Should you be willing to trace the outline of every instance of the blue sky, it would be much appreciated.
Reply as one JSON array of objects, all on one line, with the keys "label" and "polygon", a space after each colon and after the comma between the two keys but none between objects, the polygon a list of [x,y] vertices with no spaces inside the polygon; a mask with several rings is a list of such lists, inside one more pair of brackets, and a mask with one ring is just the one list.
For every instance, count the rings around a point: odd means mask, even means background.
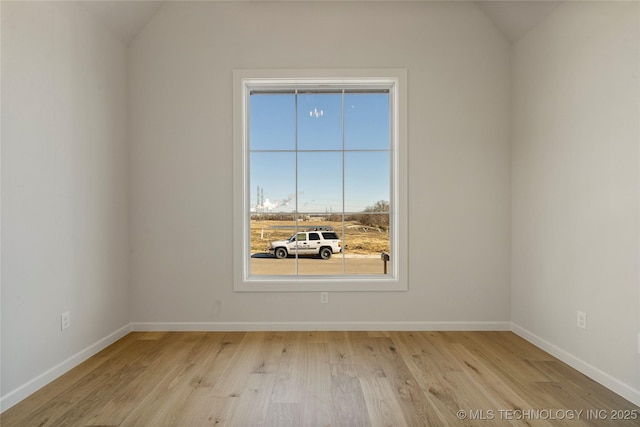
[{"label": "blue sky", "polygon": [[[258,186],[263,189],[265,205],[272,212],[293,212],[297,208],[299,212],[338,212],[345,211],[358,212],[380,200],[389,201],[389,165],[390,159],[389,144],[389,102],[387,93],[364,94],[360,93],[348,93],[344,95],[344,149],[343,153],[342,93],[323,94],[298,94],[296,110],[296,96],[292,94],[259,94],[251,96],[250,127],[250,186],[251,208],[256,207]],[[297,189],[296,184],[296,141],[298,146],[297,159]],[[342,168],[344,160],[344,177]]]}]

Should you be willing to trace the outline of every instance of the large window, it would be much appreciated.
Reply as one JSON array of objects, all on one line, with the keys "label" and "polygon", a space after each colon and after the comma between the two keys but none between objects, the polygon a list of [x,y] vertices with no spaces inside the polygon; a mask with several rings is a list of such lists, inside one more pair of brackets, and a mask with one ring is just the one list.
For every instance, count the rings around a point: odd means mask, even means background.
[{"label": "large window", "polygon": [[235,238],[235,290],[406,290],[406,244],[400,245],[406,237],[405,181],[403,107],[405,71],[401,70],[302,71],[298,70],[236,70],[234,74],[235,214],[234,234]]}]

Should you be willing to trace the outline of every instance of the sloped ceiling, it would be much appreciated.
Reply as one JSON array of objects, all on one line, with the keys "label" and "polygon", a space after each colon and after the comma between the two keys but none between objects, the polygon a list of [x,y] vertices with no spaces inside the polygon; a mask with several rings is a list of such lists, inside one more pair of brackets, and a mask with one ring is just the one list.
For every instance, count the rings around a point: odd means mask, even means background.
[{"label": "sloped ceiling", "polygon": [[128,46],[135,38],[142,29],[166,1],[140,0],[86,0],[84,1],[76,1],[79,5],[93,15],[96,19],[104,24],[114,35]]},{"label": "sloped ceiling", "polygon": [[513,0],[511,1],[477,1],[478,6],[482,9],[489,18],[503,33],[513,44],[533,28],[563,2],[557,1],[537,0],[539,1],[525,0],[521,1]]},{"label": "sloped ceiling", "polygon": [[[113,34],[128,46],[146,24],[166,1],[142,0],[87,0],[76,2],[84,8],[111,30]],[[511,42],[515,42],[535,26],[558,6],[562,1],[540,0],[497,0],[495,1],[475,1],[480,8]]]}]

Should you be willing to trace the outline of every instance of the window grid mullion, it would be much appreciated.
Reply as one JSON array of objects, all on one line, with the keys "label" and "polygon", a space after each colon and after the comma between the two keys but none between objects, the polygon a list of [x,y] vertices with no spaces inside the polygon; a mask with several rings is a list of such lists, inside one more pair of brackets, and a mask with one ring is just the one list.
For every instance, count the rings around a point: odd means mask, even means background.
[{"label": "window grid mullion", "polygon": [[298,101],[299,91],[295,90],[294,102],[295,128],[295,187],[294,185],[295,196],[294,229],[296,237],[295,252],[295,275],[299,276],[299,262],[298,242],[297,237],[299,229],[298,227],[299,213],[299,209],[298,202],[299,204],[298,183],[299,149],[298,116]]},{"label": "window grid mullion", "polygon": [[[342,136],[341,134],[342,142],[341,146],[342,148],[341,152],[342,162],[342,188],[341,225],[341,234],[342,238],[343,248],[346,247],[345,220],[345,149],[345,89],[342,92],[341,106],[342,124]],[[341,259],[342,263],[342,274],[346,276],[346,260],[344,252],[344,248],[343,250]]]}]

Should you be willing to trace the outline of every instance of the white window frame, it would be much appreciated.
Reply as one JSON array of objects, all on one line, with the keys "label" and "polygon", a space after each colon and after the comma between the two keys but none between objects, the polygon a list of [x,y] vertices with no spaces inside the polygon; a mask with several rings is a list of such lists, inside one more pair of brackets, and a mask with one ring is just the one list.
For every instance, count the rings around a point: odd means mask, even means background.
[{"label": "white window frame", "polygon": [[[350,291],[408,291],[407,153],[407,69],[258,69],[254,70],[236,69],[233,73],[233,162],[234,166],[233,187],[233,203],[234,213],[233,236],[234,291]],[[260,87],[283,86],[299,85],[307,87],[320,87],[324,85],[363,86],[389,85],[390,91],[390,107],[392,116],[391,147],[392,175],[390,202],[390,227],[391,231],[390,248],[390,275],[334,275],[320,276],[286,275],[272,276],[250,275],[250,258],[249,239],[250,227],[248,119],[248,102],[250,89]]]}]

